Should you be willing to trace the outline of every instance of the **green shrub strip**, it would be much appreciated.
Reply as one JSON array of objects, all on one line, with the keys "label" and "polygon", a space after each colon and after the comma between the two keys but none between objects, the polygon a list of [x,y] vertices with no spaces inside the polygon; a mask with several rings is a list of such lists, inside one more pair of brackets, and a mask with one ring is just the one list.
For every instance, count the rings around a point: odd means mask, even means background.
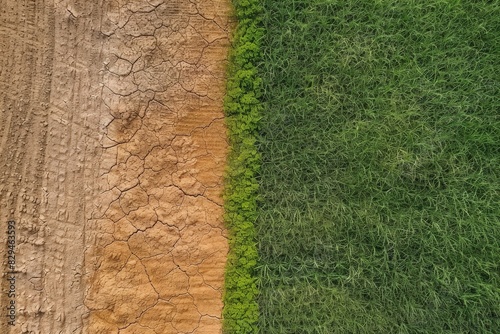
[{"label": "green shrub strip", "polygon": [[224,318],[224,333],[253,333],[257,331],[258,309],[256,298],[258,292],[254,272],[257,261],[256,236],[254,224],[256,217],[258,184],[256,178],[260,165],[260,156],[256,147],[256,138],[261,110],[259,100],[262,83],[255,65],[260,59],[259,41],[264,33],[260,25],[261,6],[254,0],[234,0],[233,3],[238,23],[233,36],[233,44],[229,60],[227,90],[225,101],[226,122],[229,134],[230,148],[224,195],[225,207],[225,220],[229,233],[229,253],[226,268],[223,318]]}]

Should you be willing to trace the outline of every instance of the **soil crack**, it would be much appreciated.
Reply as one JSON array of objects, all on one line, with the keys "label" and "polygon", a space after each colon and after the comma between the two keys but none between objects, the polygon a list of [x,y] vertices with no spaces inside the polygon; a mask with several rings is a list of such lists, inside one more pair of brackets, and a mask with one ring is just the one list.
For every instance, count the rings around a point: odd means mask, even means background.
[{"label": "soil crack", "polygon": [[84,303],[90,312],[85,328],[92,333],[220,333],[224,268],[228,249],[227,238],[223,224],[222,189],[227,150],[227,141],[223,113],[224,78],[229,44],[229,3],[214,0],[206,4],[195,1],[137,1],[121,6],[111,0],[100,24],[106,35],[104,51],[109,56],[103,66],[102,101],[106,114],[105,136],[102,142],[103,155],[110,157],[101,168],[101,194],[95,199],[102,214],[93,214],[96,245],[86,250],[87,265],[89,287]]}]

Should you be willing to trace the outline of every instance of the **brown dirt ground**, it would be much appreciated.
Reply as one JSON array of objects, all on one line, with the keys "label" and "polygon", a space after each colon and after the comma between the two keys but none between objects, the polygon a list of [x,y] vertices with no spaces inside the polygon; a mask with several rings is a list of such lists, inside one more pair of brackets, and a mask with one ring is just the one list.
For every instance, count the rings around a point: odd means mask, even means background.
[{"label": "brown dirt ground", "polygon": [[[223,226],[221,193],[227,146],[222,104],[230,22],[229,0],[0,0],[0,227],[0,256],[3,260],[0,333],[116,333],[125,334],[198,333],[221,333],[223,273],[228,249],[226,232]],[[8,326],[5,308],[8,302],[6,230],[8,218],[17,221],[16,266],[16,326]]]}]

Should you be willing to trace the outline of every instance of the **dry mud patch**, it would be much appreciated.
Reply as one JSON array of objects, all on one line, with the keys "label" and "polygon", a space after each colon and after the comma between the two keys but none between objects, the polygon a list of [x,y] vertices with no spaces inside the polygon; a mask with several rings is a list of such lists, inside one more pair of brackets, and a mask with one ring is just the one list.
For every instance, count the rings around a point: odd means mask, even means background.
[{"label": "dry mud patch", "polygon": [[[2,311],[0,333],[142,333],[220,333],[224,268],[228,246],[222,219],[222,180],[227,150],[226,130],[222,110],[230,22],[228,0],[168,0],[92,1],[0,0],[0,200],[2,276],[2,310],[14,299],[16,310],[15,327],[8,324],[7,311]],[[7,223],[10,219],[16,222],[15,269],[12,274],[8,265]],[[6,276],[15,275],[15,299],[4,293],[10,288]]]}]

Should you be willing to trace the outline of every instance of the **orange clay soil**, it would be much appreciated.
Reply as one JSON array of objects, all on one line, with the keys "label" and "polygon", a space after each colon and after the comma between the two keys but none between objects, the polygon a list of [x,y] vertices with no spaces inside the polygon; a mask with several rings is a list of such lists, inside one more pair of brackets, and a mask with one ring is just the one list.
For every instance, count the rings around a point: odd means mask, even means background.
[{"label": "orange clay soil", "polygon": [[[221,333],[223,275],[228,246],[222,219],[222,178],[228,148],[222,108],[225,67],[229,42],[229,0],[51,0],[0,0],[0,231],[2,268],[0,333],[100,333],[104,334]],[[16,221],[16,268],[12,275],[7,264],[7,222],[10,218]],[[9,326],[6,307],[14,299],[16,308],[15,326]],[[7,277],[16,277],[15,299],[6,294],[10,286]]]}]

